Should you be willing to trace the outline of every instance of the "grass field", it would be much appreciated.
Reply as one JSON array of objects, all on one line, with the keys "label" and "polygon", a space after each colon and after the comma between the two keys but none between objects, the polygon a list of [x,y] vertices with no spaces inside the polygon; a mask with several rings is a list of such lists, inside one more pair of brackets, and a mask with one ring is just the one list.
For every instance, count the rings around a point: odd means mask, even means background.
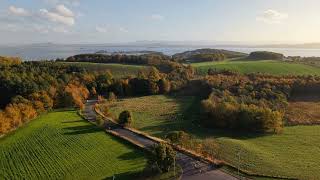
[{"label": "grass field", "polygon": [[240,166],[242,169],[261,174],[275,175],[295,177],[302,179],[317,179],[320,175],[320,164],[318,163],[320,160],[320,126],[304,126],[286,127],[283,134],[271,136],[246,136],[228,133],[217,130],[208,130],[197,126],[198,112],[194,107],[198,105],[198,100],[193,97],[181,97],[177,98],[166,96],[149,96],[143,97],[126,99],[113,104],[111,110],[117,114],[123,110],[129,110],[133,112],[134,123],[133,126],[138,129],[159,137],[163,137],[167,132],[175,130],[184,130],[200,139],[211,138],[215,138],[220,145],[220,154],[221,158],[238,167],[239,163],[237,154],[240,152]]},{"label": "grass field", "polygon": [[42,116],[7,137],[0,139],[0,179],[97,179],[110,178],[115,173],[117,179],[132,179],[131,173],[140,171],[145,167],[146,161],[144,157],[144,153],[134,147],[107,134],[93,125],[80,118],[75,111],[63,111],[58,112],[53,112]]},{"label": "grass field", "polygon": [[234,61],[212,62],[193,63],[192,66],[196,68],[198,74],[203,75],[207,74],[209,68],[220,70],[224,70],[225,69],[234,71],[242,73],[254,73],[258,72],[263,73],[278,75],[320,75],[320,68],[313,66],[312,66],[301,64],[290,63],[270,60],[256,61],[246,61],[234,60]]},{"label": "grass field", "polygon": [[133,76],[137,75],[140,70],[148,69],[147,68],[147,66],[138,65],[134,65],[116,64],[109,64],[95,63],[77,62],[73,62],[65,64],[72,64],[81,67],[85,68],[88,71],[104,71],[109,70],[115,78],[121,78],[129,76]]}]

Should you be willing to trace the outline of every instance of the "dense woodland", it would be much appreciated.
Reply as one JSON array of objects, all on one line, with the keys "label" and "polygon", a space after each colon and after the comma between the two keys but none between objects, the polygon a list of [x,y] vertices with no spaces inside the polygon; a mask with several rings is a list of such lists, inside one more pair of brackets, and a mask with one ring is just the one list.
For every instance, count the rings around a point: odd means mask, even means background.
[{"label": "dense woodland", "polygon": [[223,72],[217,72],[209,69],[208,76],[203,80],[205,85],[210,87],[212,91],[207,99],[202,101],[202,109],[203,113],[202,123],[210,127],[230,129],[234,129],[248,132],[248,131],[261,133],[280,133],[285,123],[284,114],[286,110],[289,99],[293,96],[298,96],[305,93],[312,95],[317,95],[320,89],[320,77],[308,76],[276,76],[260,74],[255,74],[241,75],[237,73],[227,71]]}]

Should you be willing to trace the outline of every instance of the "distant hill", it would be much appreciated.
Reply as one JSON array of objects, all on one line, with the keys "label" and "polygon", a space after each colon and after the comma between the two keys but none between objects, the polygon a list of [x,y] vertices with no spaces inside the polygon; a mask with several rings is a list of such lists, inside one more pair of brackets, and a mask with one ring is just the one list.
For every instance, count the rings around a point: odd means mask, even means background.
[{"label": "distant hill", "polygon": [[174,54],[173,57],[175,59],[183,60],[187,60],[195,56],[195,55],[204,54],[222,54],[227,58],[235,58],[247,56],[248,54],[243,53],[239,52],[226,50],[220,49],[198,49],[196,50],[188,51],[181,53]]}]

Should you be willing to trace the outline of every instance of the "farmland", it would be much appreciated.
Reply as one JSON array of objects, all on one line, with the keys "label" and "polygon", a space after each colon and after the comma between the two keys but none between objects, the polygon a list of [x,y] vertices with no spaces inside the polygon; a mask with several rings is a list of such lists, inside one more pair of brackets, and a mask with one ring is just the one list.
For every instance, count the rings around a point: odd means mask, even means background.
[{"label": "farmland", "polygon": [[313,66],[306,65],[302,64],[294,63],[283,62],[271,60],[252,61],[240,60],[229,60],[231,61],[213,62],[193,63],[192,66],[196,68],[197,72],[201,75],[205,75],[210,68],[220,70],[230,70],[245,74],[246,73],[255,73],[257,72],[278,75],[320,75],[320,68]]},{"label": "farmland", "polygon": [[141,70],[147,69],[147,66],[138,65],[134,65],[116,64],[109,64],[95,63],[77,62],[67,62],[69,63],[64,63],[66,64],[75,65],[79,67],[85,68],[88,71],[94,71],[99,72],[108,70],[112,73],[113,77],[117,78],[121,78],[131,76],[135,76]]},{"label": "farmland", "polygon": [[95,179],[101,179],[111,177],[115,174],[116,178],[127,179],[131,173],[139,172],[144,168],[146,161],[142,152],[134,147],[107,134],[93,125],[87,122],[77,115],[75,111],[55,111],[39,117],[17,131],[1,139],[0,154],[0,179]]},{"label": "farmland", "polygon": [[255,173],[282,176],[296,177],[302,179],[313,179],[320,176],[318,169],[320,168],[319,164],[320,156],[318,152],[320,147],[318,143],[320,140],[320,126],[305,126],[285,127],[283,133],[279,135],[269,135],[263,136],[234,134],[217,130],[207,130],[195,125],[194,120],[198,119],[196,110],[193,105],[198,103],[197,98],[191,97],[150,96],[145,97],[125,99],[112,104],[111,111],[117,114],[125,109],[130,110],[133,114],[134,122],[133,127],[159,137],[163,137],[167,132],[175,130],[183,130],[191,134],[200,139],[215,138],[222,150],[220,153],[221,158],[236,166],[239,164],[237,153],[241,152],[241,159],[240,163],[241,168]]}]

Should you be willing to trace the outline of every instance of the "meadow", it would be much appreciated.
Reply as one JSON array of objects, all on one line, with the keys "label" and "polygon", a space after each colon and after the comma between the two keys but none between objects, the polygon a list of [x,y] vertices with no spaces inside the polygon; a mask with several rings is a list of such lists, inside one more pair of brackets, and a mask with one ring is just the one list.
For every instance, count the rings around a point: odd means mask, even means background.
[{"label": "meadow", "polygon": [[99,72],[108,70],[112,73],[113,77],[118,78],[124,78],[129,76],[133,76],[137,75],[139,71],[148,69],[147,68],[147,66],[139,65],[135,65],[117,64],[110,63],[110,64],[97,63],[77,62],[67,62],[69,63],[64,63],[67,64],[76,65],[76,66],[84,68],[88,71],[92,72],[94,71]]},{"label": "meadow", "polygon": [[[183,130],[191,134],[200,139],[214,138],[220,146],[219,154],[220,158],[236,166],[240,165],[241,169],[260,174],[265,174],[279,176],[284,176],[293,177],[301,179],[315,179],[320,176],[319,166],[320,156],[319,151],[320,147],[319,143],[320,139],[320,126],[303,126],[285,127],[283,133],[279,135],[273,135],[259,136],[252,134],[240,134],[233,132],[223,132],[219,130],[210,130],[202,128],[198,126],[199,113],[196,108],[199,101],[196,97],[175,97],[158,95],[152,96],[124,99],[114,103],[111,106],[111,111],[117,115],[123,110],[130,110],[133,114],[134,121],[133,127],[158,137],[164,137],[168,132],[176,130]],[[240,162],[238,155],[240,152]]]},{"label": "meadow", "polygon": [[220,62],[211,62],[193,63],[191,64],[196,70],[198,74],[203,75],[207,74],[209,68],[220,70],[230,70],[245,74],[250,73],[254,73],[258,72],[262,73],[278,75],[320,75],[320,68],[318,67],[303,64],[284,62],[272,60],[262,60],[258,61],[242,60],[228,60]]},{"label": "meadow", "polygon": [[73,110],[68,111],[56,111],[43,115],[29,123],[15,132],[1,139],[0,140],[0,179],[105,179],[103,178],[112,179],[113,174],[118,179],[132,179],[132,174],[142,171],[146,164],[143,151],[125,142],[107,134],[102,130],[84,120]]}]

